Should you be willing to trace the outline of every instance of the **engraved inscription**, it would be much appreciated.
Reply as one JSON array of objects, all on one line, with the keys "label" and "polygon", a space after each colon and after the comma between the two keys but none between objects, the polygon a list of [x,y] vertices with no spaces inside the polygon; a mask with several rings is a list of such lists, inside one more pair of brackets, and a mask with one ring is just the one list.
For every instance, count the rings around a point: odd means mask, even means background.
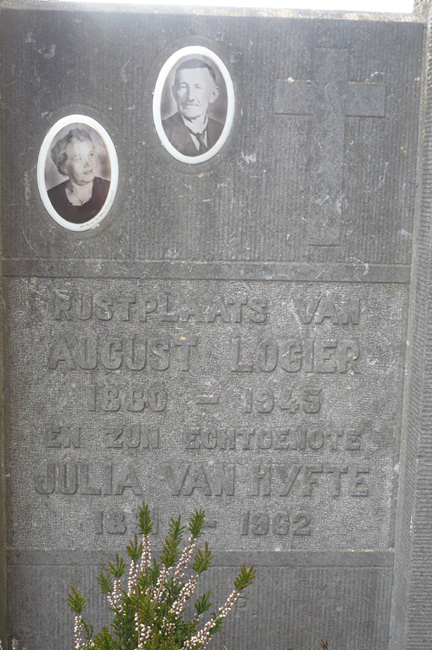
[{"label": "engraved inscription", "polygon": [[318,413],[321,408],[322,397],[320,388],[304,388],[298,395],[294,394],[291,388],[285,387],[275,394],[274,390],[270,388],[263,388],[256,390],[246,388],[242,394],[242,407],[243,412],[248,413],[254,412],[261,413],[271,413],[275,407],[282,411],[286,411],[290,413],[295,413],[300,410],[305,413],[312,414]]},{"label": "engraved inscription", "polygon": [[365,476],[369,474],[370,468],[356,465],[338,466],[324,464],[308,465],[299,464],[271,465],[260,463],[253,468],[251,495],[256,496],[269,496],[274,493],[282,497],[288,496],[292,490],[296,490],[301,497],[311,497],[316,490],[320,488],[328,489],[333,497],[339,497],[343,494],[355,497],[366,497],[370,495]]},{"label": "engraved inscription", "polygon": [[48,370],[55,370],[59,368],[70,370],[92,370],[99,368],[110,370],[117,370],[124,368],[133,371],[143,371],[146,367],[157,371],[163,371],[168,369],[174,360],[178,369],[185,371],[189,371],[191,358],[190,349],[198,345],[196,337],[190,339],[183,337],[173,340],[169,337],[161,337],[147,340],[137,336],[133,336],[129,338],[111,337],[105,340],[90,336],[77,341],[68,341],[60,336],[55,342],[50,351],[48,361]]},{"label": "engraved inscription", "polygon": [[304,324],[320,324],[328,320],[334,325],[347,325],[349,324],[358,325],[360,321],[360,299],[352,299],[348,301],[337,301],[323,297],[319,297],[312,300],[296,299],[294,302],[298,316]]},{"label": "engraved inscription", "polygon": [[243,514],[241,522],[241,535],[245,536],[249,535],[256,536],[265,536],[270,534],[278,536],[285,536],[290,535],[299,536],[312,535],[312,518],[309,513],[302,511],[290,513],[286,511],[282,512],[278,512],[270,515],[268,512],[254,512],[248,511]]},{"label": "engraved inscription", "polygon": [[124,450],[133,449],[144,449],[148,450],[155,449],[159,449],[160,445],[160,432],[158,427],[152,427],[146,428],[140,425],[129,425],[118,429],[108,430],[104,431],[105,441],[105,447],[108,449],[120,449]]},{"label": "engraved inscription", "polygon": [[66,449],[73,448],[77,449],[81,447],[81,430],[79,427],[65,426],[53,426],[46,429],[44,439],[46,448]]},{"label": "engraved inscription", "polygon": [[[138,506],[133,509],[132,513],[128,511],[119,509],[108,509],[96,511],[93,515],[94,531],[97,535],[107,534],[110,535],[140,535],[139,520],[139,508]],[[159,526],[159,512],[155,508],[152,512],[153,526],[152,535],[157,535]]]},{"label": "engraved inscription", "polygon": [[236,483],[236,470],[235,466],[224,464],[216,467],[208,466],[201,464],[189,464],[184,468],[180,468],[177,472],[171,465],[167,469],[167,477],[171,487],[171,494],[177,496],[191,496],[196,491],[205,496],[219,496],[223,495],[230,496],[234,495]]},{"label": "engraved inscription", "polygon": [[261,450],[294,451],[303,451],[308,450],[317,451],[324,449],[335,452],[339,450],[352,451],[361,451],[362,432],[356,431],[327,430],[324,424],[308,426],[302,424],[296,427],[281,429],[258,429],[245,427],[233,428],[207,428],[193,427],[184,429],[183,436],[185,449],[226,450],[233,450],[237,449],[249,451]]},{"label": "engraved inscription", "polygon": [[249,296],[215,295],[206,300],[199,296],[179,296],[166,293],[154,294],[135,293],[128,295],[120,295],[109,293],[80,293],[54,292],[53,305],[53,319],[70,321],[77,320],[86,321],[94,319],[102,321],[116,320],[126,322],[130,321],[142,323],[151,322],[171,323],[175,322],[184,323],[190,322],[205,323],[263,323],[267,320],[270,303],[266,296]]},{"label": "engraved inscription", "polygon": [[88,411],[93,412],[99,411],[112,412],[117,412],[121,410],[138,413],[144,411],[147,407],[151,412],[160,413],[166,409],[168,398],[166,390],[158,385],[153,385],[147,390],[140,386],[133,386],[123,391],[116,386],[112,385],[94,385],[89,388],[88,395]]},{"label": "engraved inscription", "polygon": [[56,461],[46,463],[42,475],[38,475],[35,480],[35,488],[37,493],[46,495],[55,493],[67,495],[122,495],[126,489],[130,489],[134,495],[142,495],[143,491],[135,469],[130,463],[120,465],[112,463],[99,466],[96,478],[94,469],[87,462]]},{"label": "engraved inscription", "polygon": [[[11,328],[15,350],[29,345],[28,328],[34,326],[31,373],[34,378],[15,418],[22,428],[26,448],[36,448],[42,459],[30,468],[30,477],[13,476],[15,495],[28,492],[50,512],[40,535],[48,545],[56,519],[68,501],[72,524],[62,528],[66,545],[74,543],[68,531],[76,530],[81,547],[88,542],[82,535],[78,515],[108,548],[116,549],[116,539],[137,530],[133,510],[142,499],[162,504],[161,517],[178,509],[186,516],[197,504],[210,512],[216,543],[265,551],[269,544],[288,543],[291,549],[313,549],[329,541],[341,548],[352,548],[354,535],[364,535],[366,548],[380,548],[387,542],[379,538],[378,517],[384,516],[382,504],[390,502],[393,470],[387,451],[397,432],[396,378],[401,369],[392,322],[397,321],[405,306],[389,313],[375,293],[394,293],[394,288],[340,285],[299,285],[275,282],[268,286],[250,283],[159,281],[118,281],[118,286],[104,281],[49,281],[36,279],[30,283],[33,309],[32,323],[17,321]],[[219,522],[222,510],[237,524],[227,532]],[[33,417],[41,434],[25,429]],[[381,404],[372,421],[369,415],[372,403]],[[340,521],[354,532],[342,535]],[[25,313],[16,303],[16,313]]]},{"label": "engraved inscription", "polygon": [[288,373],[295,373],[301,371],[308,373],[345,373],[349,371],[359,373],[359,366],[357,362],[360,356],[360,348],[357,340],[314,340],[290,339],[286,341],[276,341],[272,339],[263,339],[255,347],[243,341],[241,337],[234,337],[231,342],[231,353],[232,359],[231,372],[251,372],[256,371],[270,373],[279,368]]}]

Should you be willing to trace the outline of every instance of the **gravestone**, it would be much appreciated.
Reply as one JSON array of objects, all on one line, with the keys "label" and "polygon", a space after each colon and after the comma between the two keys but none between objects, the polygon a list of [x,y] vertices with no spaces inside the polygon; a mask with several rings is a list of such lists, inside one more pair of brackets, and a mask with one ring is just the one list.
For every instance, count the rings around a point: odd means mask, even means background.
[{"label": "gravestone", "polygon": [[[207,514],[207,536],[216,558],[205,582],[221,605],[241,562],[256,565],[259,575],[211,647],[309,650],[328,638],[330,650],[424,648],[431,642],[431,447],[428,435],[430,419],[430,134],[426,63],[429,37],[424,17],[218,11],[78,6],[66,3],[22,1],[2,3],[3,119],[3,227],[5,502],[7,550],[7,634],[29,650],[72,648],[73,621],[65,600],[71,583],[87,594],[93,623],[101,625],[108,611],[95,583],[98,572],[136,531],[136,512],[143,499],[150,504],[158,523],[152,546],[159,548],[171,516],[203,507]],[[208,94],[192,98],[191,73],[204,79]],[[203,132],[184,133],[185,125],[195,124],[204,101]]]}]

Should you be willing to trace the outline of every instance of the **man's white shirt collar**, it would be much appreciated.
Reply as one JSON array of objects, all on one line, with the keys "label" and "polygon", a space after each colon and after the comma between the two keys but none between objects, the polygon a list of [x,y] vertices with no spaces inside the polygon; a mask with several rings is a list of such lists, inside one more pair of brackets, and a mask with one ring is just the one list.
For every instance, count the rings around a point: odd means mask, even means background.
[{"label": "man's white shirt collar", "polygon": [[206,147],[208,147],[207,132],[208,120],[208,116],[206,116],[204,124],[198,129],[193,123],[186,119],[181,115],[183,121],[190,134],[192,140],[197,150],[201,149],[200,148],[200,144],[195,134],[203,134],[204,143]]}]

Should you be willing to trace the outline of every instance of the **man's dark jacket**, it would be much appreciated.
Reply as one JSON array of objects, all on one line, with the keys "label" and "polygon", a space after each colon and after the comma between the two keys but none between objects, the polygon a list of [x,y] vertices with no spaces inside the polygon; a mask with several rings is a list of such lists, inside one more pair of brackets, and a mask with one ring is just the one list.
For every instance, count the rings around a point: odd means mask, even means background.
[{"label": "man's dark jacket", "polygon": [[[192,139],[189,131],[185,125],[179,112],[162,121],[163,127],[166,135],[171,144],[182,154],[188,156],[196,156],[201,155],[197,149]],[[207,133],[207,150],[215,145],[223,130],[225,125],[211,118],[208,118]]]}]

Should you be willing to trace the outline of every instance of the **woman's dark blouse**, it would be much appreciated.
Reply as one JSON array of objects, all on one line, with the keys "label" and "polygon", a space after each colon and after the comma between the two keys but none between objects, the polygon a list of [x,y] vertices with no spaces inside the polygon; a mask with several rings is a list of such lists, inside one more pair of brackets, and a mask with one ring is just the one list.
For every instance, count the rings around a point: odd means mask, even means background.
[{"label": "woman's dark blouse", "polygon": [[110,182],[95,176],[93,183],[93,188],[92,195],[89,201],[80,206],[72,205],[69,201],[66,194],[66,188],[68,180],[54,187],[48,191],[48,196],[55,210],[62,218],[71,223],[78,224],[86,223],[95,217],[101,210],[106,200],[110,186]]}]

